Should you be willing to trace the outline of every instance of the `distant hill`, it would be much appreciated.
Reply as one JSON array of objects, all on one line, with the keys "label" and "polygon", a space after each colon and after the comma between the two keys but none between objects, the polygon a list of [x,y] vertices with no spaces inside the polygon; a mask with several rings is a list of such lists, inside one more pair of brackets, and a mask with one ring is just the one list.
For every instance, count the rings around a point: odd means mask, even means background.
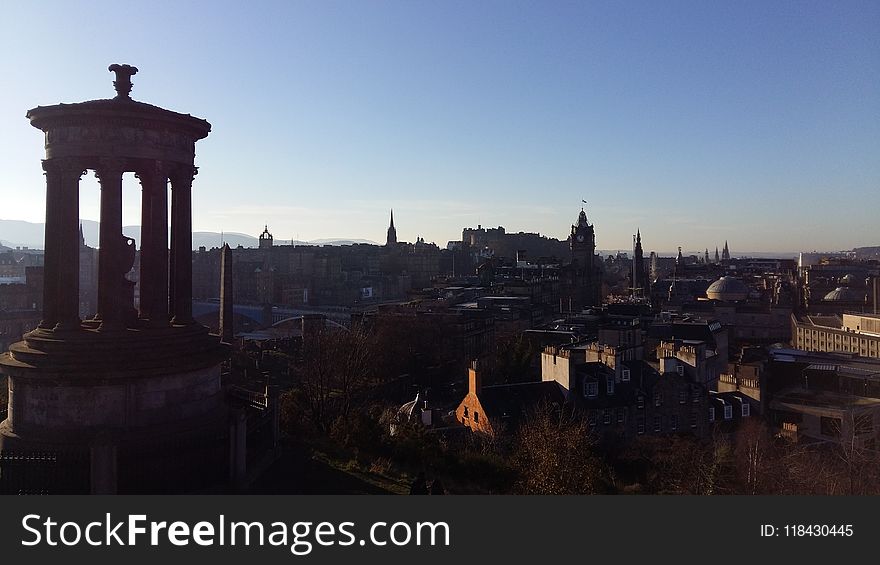
[{"label": "distant hill", "polygon": [[[0,247],[4,246],[13,248],[24,246],[39,249],[43,249],[44,223],[35,223],[17,220],[6,220],[0,219]],[[259,242],[257,237],[235,232],[194,232],[192,238],[193,250],[203,246],[209,249],[220,246],[222,242],[226,242],[232,247],[257,247]],[[97,248],[99,240],[99,223],[92,220],[81,220],[83,235],[87,245]],[[298,245],[346,245],[354,243],[376,244],[375,242],[359,239],[335,239],[331,238],[308,241],[293,241]],[[138,243],[140,239],[140,226],[125,226],[122,231],[126,236],[134,238]],[[290,244],[290,240],[276,240],[277,244]]]},{"label": "distant hill", "polygon": [[870,246],[868,247],[860,247],[853,250],[857,258],[862,259],[880,259],[880,246]]}]

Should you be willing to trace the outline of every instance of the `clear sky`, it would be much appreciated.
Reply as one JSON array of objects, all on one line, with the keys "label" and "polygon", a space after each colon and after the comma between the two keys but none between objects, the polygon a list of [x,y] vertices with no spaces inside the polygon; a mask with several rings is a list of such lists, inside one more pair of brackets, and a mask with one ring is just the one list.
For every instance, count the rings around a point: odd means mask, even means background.
[{"label": "clear sky", "polygon": [[[43,221],[45,191],[41,168],[42,137],[23,117],[30,107],[113,96],[110,62],[136,65],[132,98],[208,119],[214,129],[197,147],[199,173],[194,186],[194,229],[258,234],[267,223],[277,239],[345,237],[383,241],[391,206],[400,240],[414,241],[418,235],[442,245],[476,223],[564,238],[584,199],[601,249],[628,248],[638,226],[647,249],[711,249],[729,239],[733,251],[840,249],[880,244],[880,2],[674,2],[355,1],[275,2],[39,2],[4,0],[0,9],[0,196],[0,218]],[[98,187],[92,174],[82,182],[81,217],[98,220]],[[138,224],[138,185],[126,176],[124,223]]]}]

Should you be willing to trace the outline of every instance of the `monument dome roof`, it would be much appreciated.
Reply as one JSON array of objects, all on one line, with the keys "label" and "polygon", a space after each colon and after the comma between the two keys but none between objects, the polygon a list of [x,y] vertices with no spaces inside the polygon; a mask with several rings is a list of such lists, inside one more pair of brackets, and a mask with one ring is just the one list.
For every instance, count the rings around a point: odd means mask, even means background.
[{"label": "monument dome roof", "polygon": [[707,297],[712,300],[733,301],[744,300],[748,295],[749,291],[746,285],[742,281],[730,276],[723,276],[708,287],[706,291]]}]

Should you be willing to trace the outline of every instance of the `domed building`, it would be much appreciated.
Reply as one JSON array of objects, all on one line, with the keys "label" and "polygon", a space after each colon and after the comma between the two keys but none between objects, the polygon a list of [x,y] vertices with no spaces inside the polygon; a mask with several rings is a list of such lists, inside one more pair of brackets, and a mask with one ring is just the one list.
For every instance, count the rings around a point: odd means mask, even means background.
[{"label": "domed building", "polygon": [[858,291],[844,286],[839,286],[824,296],[823,300],[827,302],[837,302],[860,303],[865,301],[865,297],[864,293]]},{"label": "domed building", "polygon": [[749,289],[742,281],[730,276],[723,276],[708,287],[706,291],[706,295],[709,299],[730,302],[745,300],[749,293]]}]

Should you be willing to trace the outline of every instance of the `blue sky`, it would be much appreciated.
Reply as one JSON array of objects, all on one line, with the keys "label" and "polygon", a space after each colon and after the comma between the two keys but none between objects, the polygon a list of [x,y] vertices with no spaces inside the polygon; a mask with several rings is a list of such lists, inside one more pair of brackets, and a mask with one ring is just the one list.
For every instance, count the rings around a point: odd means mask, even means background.
[{"label": "blue sky", "polygon": [[[601,249],[626,249],[639,226],[647,249],[700,249],[730,242],[733,250],[763,251],[838,249],[880,244],[880,2],[335,2],[7,2],[2,3],[0,77],[1,218],[43,221],[42,135],[23,118],[29,107],[113,96],[110,62],[137,65],[133,98],[209,119],[214,131],[197,146],[198,175],[194,190],[194,229],[257,234],[267,223],[277,239],[343,237],[383,240],[390,207],[394,208],[399,237],[413,242],[418,234],[441,245],[460,236],[462,227],[480,224],[565,238],[584,198]],[[98,220],[98,185],[91,175],[82,182],[81,217]],[[138,223],[138,190],[134,177],[125,179],[125,224]]]}]

